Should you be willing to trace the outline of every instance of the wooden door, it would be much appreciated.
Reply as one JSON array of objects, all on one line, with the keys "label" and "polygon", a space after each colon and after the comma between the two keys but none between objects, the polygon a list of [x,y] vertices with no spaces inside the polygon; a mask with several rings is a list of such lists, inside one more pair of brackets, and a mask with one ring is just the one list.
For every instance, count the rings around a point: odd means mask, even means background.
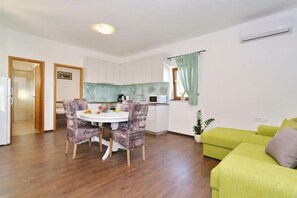
[{"label": "wooden door", "polygon": [[34,99],[35,113],[35,117],[34,124],[35,130],[39,131],[40,133],[41,129],[41,119],[40,115],[41,99],[41,79],[40,70],[40,66],[36,66],[34,70],[35,82],[35,94]]}]

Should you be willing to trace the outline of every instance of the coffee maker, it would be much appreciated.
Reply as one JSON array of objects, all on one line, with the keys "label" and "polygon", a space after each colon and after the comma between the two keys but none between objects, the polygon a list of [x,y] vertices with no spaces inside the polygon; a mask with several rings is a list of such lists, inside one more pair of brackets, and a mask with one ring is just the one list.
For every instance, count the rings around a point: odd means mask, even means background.
[{"label": "coffee maker", "polygon": [[126,96],[123,94],[118,94],[117,102],[122,103],[123,100],[126,100]]}]

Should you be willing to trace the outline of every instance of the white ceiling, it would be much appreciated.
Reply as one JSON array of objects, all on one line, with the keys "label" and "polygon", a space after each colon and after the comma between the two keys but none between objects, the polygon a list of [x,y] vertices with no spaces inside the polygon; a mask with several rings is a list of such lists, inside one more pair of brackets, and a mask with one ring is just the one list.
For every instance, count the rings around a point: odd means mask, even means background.
[{"label": "white ceiling", "polygon": [[[297,0],[120,0],[35,0],[0,0],[0,26],[18,31],[77,46],[94,50],[116,56],[123,57],[179,41],[205,34],[242,23],[264,16],[285,10],[297,7]],[[96,23],[107,23],[116,27],[116,32],[111,35],[103,35],[96,32],[92,29],[92,25]]]}]

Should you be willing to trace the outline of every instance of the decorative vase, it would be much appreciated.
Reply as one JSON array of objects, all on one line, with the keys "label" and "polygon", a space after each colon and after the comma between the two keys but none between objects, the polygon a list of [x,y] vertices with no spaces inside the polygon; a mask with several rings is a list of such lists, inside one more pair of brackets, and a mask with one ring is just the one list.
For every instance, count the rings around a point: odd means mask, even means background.
[{"label": "decorative vase", "polygon": [[194,137],[196,142],[198,143],[202,142],[200,140],[200,135],[195,134]]}]

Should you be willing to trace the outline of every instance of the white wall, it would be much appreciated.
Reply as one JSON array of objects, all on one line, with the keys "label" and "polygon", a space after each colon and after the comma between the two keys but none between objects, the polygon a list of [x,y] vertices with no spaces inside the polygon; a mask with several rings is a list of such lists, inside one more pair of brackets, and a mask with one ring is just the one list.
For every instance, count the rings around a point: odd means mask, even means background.
[{"label": "white wall", "polygon": [[280,125],[283,119],[297,116],[296,105],[297,94],[296,90],[297,78],[297,61],[296,57],[297,47],[297,10],[295,9],[255,21],[250,23],[259,23],[263,21],[269,21],[273,19],[290,15],[294,17],[294,32],[291,34],[273,37],[243,44],[239,43],[239,32],[240,26],[230,28],[217,32],[198,37],[139,54],[126,58],[126,61],[136,59],[158,53],[163,52],[167,53],[171,56],[188,53],[204,49],[207,50],[201,57],[202,61],[199,65],[199,102],[198,106],[194,107],[189,106],[186,102],[170,102],[169,130],[191,135],[193,134],[192,130],[196,120],[195,118],[197,109],[202,109],[205,118],[212,117],[217,119],[210,127],[221,126],[255,130],[259,123],[254,121],[256,117],[262,117],[267,119],[267,124]]},{"label": "white wall", "polygon": [[[58,63],[81,66],[84,57],[88,56],[118,62],[125,62],[160,53],[166,53],[172,56],[192,52],[203,49],[208,51],[202,55],[203,60],[199,67],[199,106],[191,107],[187,103],[171,102],[170,107],[169,130],[192,135],[192,128],[195,123],[196,109],[202,108],[205,117],[213,117],[217,120],[212,126],[234,127],[254,130],[259,123],[254,122],[255,117],[262,117],[267,118],[267,124],[279,125],[284,117],[291,117],[296,116],[295,102],[297,98],[296,86],[297,82],[296,76],[297,72],[296,60],[297,44],[297,9],[260,19],[258,22],[290,15],[294,16],[294,32],[291,34],[269,38],[243,44],[239,44],[239,26],[234,27],[181,42],[177,43],[122,59],[120,59],[88,50],[8,30],[0,29],[0,76],[7,76],[7,55],[43,60],[46,64],[45,72],[46,76],[45,83],[45,130],[52,130],[53,104],[53,63]],[[176,121],[183,120],[183,122]]]},{"label": "white wall", "polygon": [[16,56],[20,57],[45,61],[45,126],[45,130],[53,130],[53,67],[54,63],[66,64],[70,65],[79,66],[83,66],[83,58],[89,56],[109,61],[115,62],[119,62],[121,60],[112,56],[81,48],[37,37],[1,28],[0,29],[0,76],[8,77],[8,56]]},{"label": "white wall", "polygon": [[76,69],[67,68],[63,67],[57,67],[57,73],[60,71],[64,72],[68,72],[72,73],[72,80],[58,79],[58,73],[57,76],[56,95],[56,99],[57,101],[61,101],[65,99],[69,99],[72,100],[75,98],[79,98],[80,96],[80,70]]}]

